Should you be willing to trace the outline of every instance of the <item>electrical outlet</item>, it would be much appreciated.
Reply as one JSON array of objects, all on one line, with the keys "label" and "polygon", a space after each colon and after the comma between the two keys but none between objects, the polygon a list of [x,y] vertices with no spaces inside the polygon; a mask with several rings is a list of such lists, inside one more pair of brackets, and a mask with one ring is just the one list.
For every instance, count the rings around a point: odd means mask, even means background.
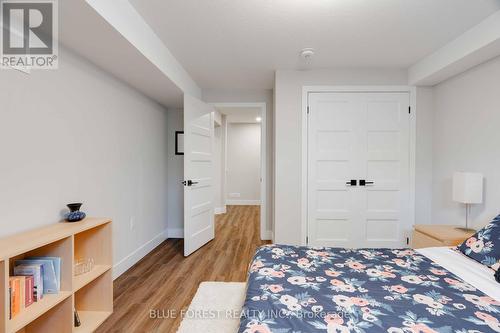
[{"label": "electrical outlet", "polygon": [[131,231],[135,230],[135,217],[133,216],[131,217],[130,218],[130,229]]}]

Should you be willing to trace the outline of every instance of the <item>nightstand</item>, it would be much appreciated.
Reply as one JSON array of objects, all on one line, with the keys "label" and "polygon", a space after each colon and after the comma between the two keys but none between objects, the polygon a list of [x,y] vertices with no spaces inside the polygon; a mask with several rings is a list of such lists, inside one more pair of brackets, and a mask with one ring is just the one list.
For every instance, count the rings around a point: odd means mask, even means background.
[{"label": "nightstand", "polygon": [[473,235],[476,232],[466,232],[455,228],[458,226],[446,225],[415,225],[414,228],[411,247],[415,249],[429,247],[442,247],[446,246],[449,247],[459,245],[466,239]]}]

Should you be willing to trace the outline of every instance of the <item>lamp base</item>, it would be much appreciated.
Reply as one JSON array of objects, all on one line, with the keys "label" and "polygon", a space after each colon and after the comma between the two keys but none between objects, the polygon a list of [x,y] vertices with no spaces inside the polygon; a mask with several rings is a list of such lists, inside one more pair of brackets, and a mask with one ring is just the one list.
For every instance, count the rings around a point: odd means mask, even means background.
[{"label": "lamp base", "polygon": [[471,233],[475,233],[477,231],[474,229],[462,227],[457,227],[454,229],[459,230],[465,232]]}]

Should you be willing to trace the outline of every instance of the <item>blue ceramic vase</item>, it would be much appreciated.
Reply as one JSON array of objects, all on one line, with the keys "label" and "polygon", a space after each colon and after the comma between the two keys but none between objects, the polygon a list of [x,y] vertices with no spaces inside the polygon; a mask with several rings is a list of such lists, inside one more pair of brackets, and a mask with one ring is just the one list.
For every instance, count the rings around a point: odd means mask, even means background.
[{"label": "blue ceramic vase", "polygon": [[66,216],[66,220],[69,222],[77,222],[82,220],[86,217],[85,213],[80,211],[80,209],[82,205],[82,203],[70,203],[72,204],[67,204],[67,206],[70,210],[70,211]]}]

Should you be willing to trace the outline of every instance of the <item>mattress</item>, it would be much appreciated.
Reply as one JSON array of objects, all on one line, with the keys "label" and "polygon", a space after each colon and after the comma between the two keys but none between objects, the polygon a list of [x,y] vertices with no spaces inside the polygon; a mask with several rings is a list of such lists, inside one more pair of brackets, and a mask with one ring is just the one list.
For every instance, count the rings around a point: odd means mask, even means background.
[{"label": "mattress", "polygon": [[385,332],[395,333],[412,332],[468,333],[473,332],[500,332],[500,312],[499,285],[494,279],[491,270],[447,248],[427,249],[416,251],[408,249],[358,249],[316,248],[273,245],[264,246],[258,249],[250,266],[244,308],[238,332],[247,333]]}]

